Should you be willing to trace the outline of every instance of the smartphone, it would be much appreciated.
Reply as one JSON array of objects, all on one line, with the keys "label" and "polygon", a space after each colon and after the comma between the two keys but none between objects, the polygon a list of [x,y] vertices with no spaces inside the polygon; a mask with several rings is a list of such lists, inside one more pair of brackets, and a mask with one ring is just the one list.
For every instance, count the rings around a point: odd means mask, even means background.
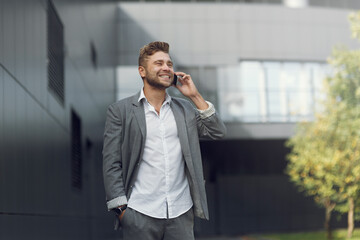
[{"label": "smartphone", "polygon": [[177,86],[175,85],[177,85],[177,80],[178,76],[175,74],[174,73],[173,85]]}]

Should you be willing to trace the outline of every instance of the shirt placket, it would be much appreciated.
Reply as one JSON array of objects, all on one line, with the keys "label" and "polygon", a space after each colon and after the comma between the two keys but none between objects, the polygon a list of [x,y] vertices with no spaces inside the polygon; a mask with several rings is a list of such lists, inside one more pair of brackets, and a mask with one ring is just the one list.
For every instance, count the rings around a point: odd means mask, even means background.
[{"label": "shirt placket", "polygon": [[170,204],[169,194],[170,186],[170,178],[169,174],[170,170],[169,161],[169,154],[168,147],[166,139],[166,128],[165,124],[166,120],[166,109],[167,105],[166,104],[161,107],[160,112],[161,113],[159,117],[160,121],[160,127],[161,137],[163,149],[164,164],[165,172],[164,171],[165,177],[165,191],[166,197],[165,195],[167,217],[169,218],[169,215],[171,215],[171,211],[169,206]]}]

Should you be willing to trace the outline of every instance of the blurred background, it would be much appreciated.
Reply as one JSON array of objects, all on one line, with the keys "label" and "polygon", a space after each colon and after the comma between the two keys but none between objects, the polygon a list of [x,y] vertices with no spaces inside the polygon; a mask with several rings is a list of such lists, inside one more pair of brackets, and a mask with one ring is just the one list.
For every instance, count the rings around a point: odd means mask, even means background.
[{"label": "blurred background", "polygon": [[[196,220],[195,230],[196,236],[231,236],[252,233],[283,232],[322,229],[325,210],[316,206],[314,202],[297,191],[284,172],[289,149],[284,146],[285,141],[294,134],[294,125],[301,120],[313,120],[317,100],[323,98],[322,81],[332,71],[326,61],[335,45],[343,44],[354,50],[359,45],[352,39],[347,15],[360,7],[360,0],[167,0],[114,1],[107,0],[0,0],[0,239],[120,239],[121,233],[113,231],[113,214],[107,212],[102,177],[102,138],[107,106],[117,100],[133,94],[140,90],[142,83],[137,71],[138,50],[150,41],[160,40],[170,43],[170,52],[175,64],[175,70],[189,73],[205,98],[213,103],[229,130],[225,140],[201,142],[211,221]],[[346,226],[342,219],[333,218],[333,226]],[[179,96],[179,92],[171,88],[171,95]]]}]

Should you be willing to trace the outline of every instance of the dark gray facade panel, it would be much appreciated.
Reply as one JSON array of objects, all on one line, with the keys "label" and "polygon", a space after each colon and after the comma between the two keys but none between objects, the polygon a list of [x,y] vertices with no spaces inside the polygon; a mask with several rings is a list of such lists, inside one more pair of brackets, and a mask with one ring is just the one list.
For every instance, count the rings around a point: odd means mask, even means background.
[{"label": "dark gray facade panel", "polygon": [[46,106],[46,102],[47,84],[47,72],[45,67],[43,66],[47,66],[47,49],[43,46],[47,46],[46,37],[46,20],[45,22],[46,16],[45,11],[40,11],[38,15],[37,14],[38,19],[37,23],[39,26],[39,30],[38,35],[41,36],[39,40],[39,46],[42,46],[37,50],[39,51],[38,60],[38,69],[36,77],[38,80],[38,84],[36,87],[40,89],[39,91],[39,95],[37,97],[40,102],[45,106]]},{"label": "dark gray facade panel", "polygon": [[[197,222],[196,232],[200,235],[208,235],[209,229],[219,235],[243,235],[252,233],[306,231],[322,229],[324,218],[324,209],[317,206],[313,199],[305,196],[290,182],[288,177],[284,172],[286,165],[286,156],[289,151],[284,145],[285,140],[248,140],[225,140],[214,142],[203,141],[201,145],[209,206],[210,222]],[[338,217],[334,215],[333,227],[345,227],[344,221],[338,221]],[[215,229],[210,228],[215,225]]]},{"label": "dark gray facade panel", "polygon": [[329,6],[333,8],[345,8],[349,7],[350,8],[350,6],[348,4],[347,0],[343,1],[335,0],[328,0],[329,2]]},{"label": "dark gray facade panel", "polygon": [[[218,195],[220,198],[218,205],[219,209],[219,232],[226,234],[237,234],[282,231],[317,230],[322,228],[324,219],[324,210],[316,206],[311,198],[304,198],[302,194],[298,192],[288,180],[286,176],[276,175],[255,175],[251,176],[220,176],[218,186],[219,191]],[[334,225],[338,227],[342,224],[338,222]]]},{"label": "dark gray facade panel", "polygon": [[30,214],[34,211],[32,209],[34,200],[30,197],[34,193],[34,189],[31,187],[33,180],[32,172],[33,174],[32,168],[37,165],[30,160],[34,158],[34,151],[33,147],[35,142],[33,138],[32,134],[34,130],[34,126],[35,120],[33,116],[36,114],[34,110],[35,105],[31,98],[26,95],[26,99],[24,105],[25,109],[24,126],[24,130],[21,136],[25,145],[22,153],[24,156],[23,162],[22,164],[25,171],[21,173],[24,179],[23,186],[24,209],[22,209],[22,213],[26,214]]},{"label": "dark gray facade panel", "polygon": [[34,42],[33,40],[34,32],[34,23],[33,19],[34,13],[33,9],[35,8],[34,4],[30,1],[26,1],[26,3],[24,3],[25,7],[25,13],[24,18],[25,20],[24,24],[25,38],[25,51],[24,55],[25,67],[25,78],[24,83],[25,81],[25,87],[28,89],[33,89],[34,81],[33,66],[32,68],[34,61],[33,62],[34,50],[33,46]]},{"label": "dark gray facade panel", "polygon": [[329,1],[327,0],[309,0],[309,5],[312,6],[327,7],[329,7]]},{"label": "dark gray facade panel", "polygon": [[3,3],[4,5],[3,1],[0,1],[0,63],[4,62],[3,61],[4,54],[3,49],[4,37],[4,27],[3,29],[4,16],[3,12],[4,10]]},{"label": "dark gray facade panel", "polygon": [[[41,59],[41,49],[47,47],[41,39],[46,39],[46,35],[42,32],[47,30],[45,29],[42,31],[39,27],[43,26],[42,22],[46,22],[46,17],[41,18],[45,13],[45,9],[37,1],[32,10],[33,33],[31,42],[32,42],[33,53],[32,56],[32,64],[33,84],[31,84],[32,89],[30,90],[36,99],[39,99],[40,93],[42,91],[44,91],[44,89],[41,85],[39,74],[46,66],[46,58]],[[41,102],[42,106],[45,104]]]},{"label": "dark gray facade panel", "polygon": [[24,57],[25,53],[25,30],[24,26],[25,20],[25,7],[24,0],[18,0],[13,2],[15,2],[14,16],[15,26],[15,40],[14,38],[15,44],[15,68],[14,75],[23,85],[25,82],[25,75],[24,71],[25,67],[25,61]]},{"label": "dark gray facade panel", "polygon": [[356,0],[348,0],[348,3],[349,7],[350,7],[354,9],[360,9],[360,1]]},{"label": "dark gray facade panel", "polygon": [[46,57],[46,12],[43,6],[37,1],[35,2],[37,3],[32,5],[34,6],[30,6],[32,13],[30,17],[32,24],[32,32],[30,36],[31,42],[28,47],[32,48],[30,49],[31,53],[28,64],[30,64],[30,69],[32,77],[31,91],[34,97],[45,107],[45,94],[47,90],[46,71],[47,60]]},{"label": "dark gray facade panel", "polygon": [[[1,232],[0,235],[1,239],[26,239],[30,240],[45,239],[55,239],[59,240],[64,239],[69,240],[90,239],[87,227],[90,220],[85,218],[72,216],[60,215],[16,215],[6,216],[0,215]],[[21,231],[19,231],[18,227],[21,227]]]},{"label": "dark gray facade panel", "polygon": [[3,63],[2,63],[8,71],[13,72],[14,72],[15,68],[15,1],[8,0],[4,0],[3,3],[3,24],[4,30],[3,34],[4,38],[4,54]]},{"label": "dark gray facade panel", "polygon": [[15,85],[15,92],[14,96],[15,104],[14,126],[15,128],[13,134],[15,138],[14,141],[14,145],[13,149],[14,153],[14,161],[15,165],[11,173],[14,177],[12,182],[8,186],[14,194],[11,201],[15,203],[13,212],[19,213],[24,211],[24,204],[22,199],[19,195],[22,191],[24,182],[29,181],[29,179],[26,179],[24,173],[26,172],[25,163],[26,159],[25,148],[29,142],[25,142],[25,138],[24,137],[27,126],[26,120],[26,105],[27,95],[23,88],[16,84]]},{"label": "dark gray facade panel", "polygon": [[[4,78],[3,69],[0,65],[0,189],[3,189],[5,184],[4,169],[4,163],[5,159],[4,150]],[[4,210],[4,198],[0,198],[0,211]]]},{"label": "dark gray facade panel", "polygon": [[4,128],[4,155],[3,166],[4,172],[3,172],[6,184],[4,185],[4,189],[1,189],[1,192],[7,192],[6,196],[4,200],[4,206],[6,211],[13,211],[15,208],[14,195],[16,195],[16,190],[14,187],[13,183],[16,177],[17,176],[13,174],[16,172],[15,145],[16,140],[15,131],[15,83],[11,79],[9,75],[5,73],[4,84],[3,88],[4,90]]},{"label": "dark gray facade panel", "polygon": [[44,194],[47,190],[43,185],[49,180],[43,181],[46,180],[42,177],[46,174],[43,163],[47,159],[41,159],[40,155],[41,147],[42,147],[48,151],[51,151],[45,146],[49,143],[51,143],[51,139],[46,139],[46,142],[41,143],[41,134],[47,134],[48,129],[43,128],[42,124],[41,119],[42,112],[38,105],[32,100],[28,102],[31,102],[30,106],[28,109],[30,112],[30,120],[28,123],[29,133],[28,137],[29,147],[31,151],[29,155],[28,162],[29,171],[28,176],[29,181],[28,184],[29,191],[27,196],[26,196],[29,201],[29,204],[27,204],[27,208],[32,209],[27,213],[32,214],[36,214],[43,213],[42,210],[46,205],[44,205],[45,201]]}]

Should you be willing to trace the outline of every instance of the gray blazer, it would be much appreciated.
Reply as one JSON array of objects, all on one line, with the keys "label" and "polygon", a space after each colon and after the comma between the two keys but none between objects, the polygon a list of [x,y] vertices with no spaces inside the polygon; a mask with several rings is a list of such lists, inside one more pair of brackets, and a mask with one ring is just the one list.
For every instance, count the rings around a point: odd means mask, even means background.
[{"label": "gray blazer", "polygon": [[[137,174],[142,157],[145,144],[146,134],[146,124],[144,108],[142,102],[137,102],[141,92],[132,96],[111,104],[108,109],[104,135],[103,156],[103,173],[107,204],[109,210],[123,204],[126,204],[130,196]],[[220,139],[225,135],[226,129],[224,124],[216,113],[207,118],[202,119],[196,109],[186,100],[174,97],[173,96],[170,105],[175,118],[183,156],[186,164],[186,172],[189,182],[195,216],[205,219],[209,219],[202,164],[200,149],[199,139]]]}]

